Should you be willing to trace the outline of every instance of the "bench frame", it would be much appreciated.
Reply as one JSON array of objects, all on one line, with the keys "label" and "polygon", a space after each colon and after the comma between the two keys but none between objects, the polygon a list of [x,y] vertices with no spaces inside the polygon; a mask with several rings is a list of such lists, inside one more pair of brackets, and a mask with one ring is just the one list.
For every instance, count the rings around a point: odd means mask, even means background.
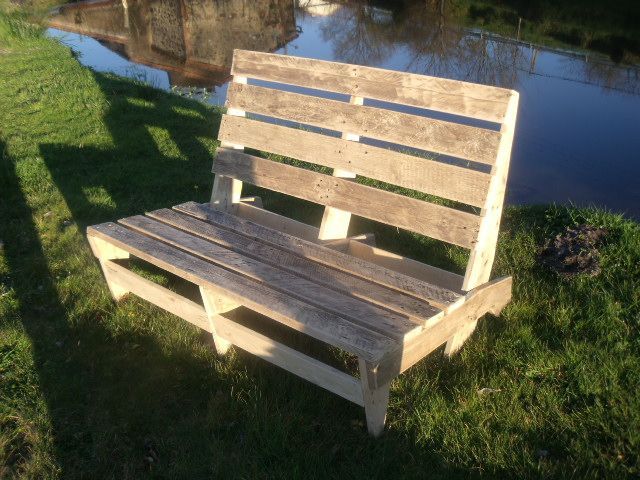
[{"label": "bench frame", "polygon": [[[370,235],[347,237],[351,213],[326,205],[321,226],[317,228],[262,209],[260,198],[241,198],[242,181],[228,176],[216,174],[210,203],[211,207],[294,236],[321,244],[402,274],[444,287],[462,295],[454,303],[441,306],[443,312],[429,319],[421,333],[405,341],[401,349],[380,358],[359,357],[360,378],[356,378],[250,329],[224,315],[242,306],[250,307],[240,292],[234,292],[210,283],[198,283],[202,305],[150,281],[131,271],[119,261],[134,256],[155,263],[153,259],[123,243],[115,241],[97,227],[88,227],[88,239],[94,254],[98,259],[113,298],[118,301],[130,292],[211,333],[218,353],[223,355],[234,345],[304,378],[365,408],[368,431],[376,437],[384,430],[391,380],[446,342],[445,355],[453,355],[475,330],[478,319],[488,312],[496,316],[511,299],[512,277],[505,277],[489,282],[499,229],[517,112],[518,94],[511,92],[501,124],[497,154],[491,169],[487,195],[481,210],[477,240],[471,245],[469,262],[464,277],[372,246]],[[355,178],[355,173],[335,168],[333,175],[340,178]],[[247,85],[247,78],[236,71],[233,78],[234,84]],[[230,107],[226,115],[244,117],[246,111]],[[221,147],[239,150],[245,147],[222,140]],[[344,131],[342,139],[357,142],[360,136]],[[350,95],[350,104],[363,105],[363,96]],[[155,264],[168,270],[166,265]]]}]

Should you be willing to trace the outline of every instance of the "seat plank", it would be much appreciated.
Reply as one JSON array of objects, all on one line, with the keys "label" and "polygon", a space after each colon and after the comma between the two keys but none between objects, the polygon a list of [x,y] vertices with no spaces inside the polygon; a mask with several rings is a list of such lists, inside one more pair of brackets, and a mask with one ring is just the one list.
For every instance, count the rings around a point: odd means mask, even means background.
[{"label": "seat plank", "polygon": [[344,102],[238,83],[233,83],[228,87],[227,102],[228,107],[239,108],[248,112],[338,131],[347,131],[363,136],[483,163],[491,165],[495,162],[500,133],[495,131],[384,109],[367,106],[361,106]]},{"label": "seat plank", "polygon": [[195,202],[188,202],[172,208],[221,227],[235,231],[251,237],[260,238],[263,242],[286,249],[296,255],[308,258],[332,267],[426,300],[439,308],[447,308],[461,297],[461,292],[453,291],[388,269],[367,261],[291,235],[258,224]]},{"label": "seat plank", "polygon": [[300,276],[340,292],[357,297],[404,315],[409,315],[422,322],[438,314],[440,310],[434,307],[427,302],[361,278],[296,255],[284,249],[271,246],[260,241],[260,238],[250,237],[217,227],[212,224],[174,210],[162,209],[147,213],[147,216],[200,237],[241,254],[259,261]]},{"label": "seat plank", "polygon": [[477,235],[480,217],[472,214],[355,183],[351,181],[314,172],[246,154],[242,152],[219,148],[213,171],[219,174],[300,198],[351,212],[370,219],[379,221],[464,247],[469,249]]},{"label": "seat plank", "polygon": [[396,185],[479,207],[484,205],[491,176],[483,172],[414,156],[387,149],[327,136],[316,133],[244,118],[224,115],[221,124],[218,137],[221,141],[241,144],[247,147],[333,168],[353,171],[354,173]]},{"label": "seat plank", "polygon": [[156,266],[198,285],[203,285],[223,291],[225,295],[234,301],[308,335],[359,356],[364,356],[374,362],[398,354],[400,345],[397,340],[357,325],[342,317],[281,293],[265,285],[214,265],[207,261],[122,226],[110,222],[87,228],[87,235],[100,238]]},{"label": "seat plank", "polygon": [[119,223],[208,261],[215,265],[235,272],[262,283],[286,295],[345,318],[364,327],[399,340],[407,339],[418,334],[422,329],[423,322],[417,322],[404,315],[397,314],[331,289],[314,282],[243,255],[172,227],[146,216],[134,216],[119,220]]},{"label": "seat plank", "polygon": [[262,53],[250,51],[235,50],[232,70],[232,74],[263,80],[282,83],[408,105],[496,122],[502,122],[506,109],[506,104],[511,92],[507,89],[447,79],[376,68],[289,56]]}]

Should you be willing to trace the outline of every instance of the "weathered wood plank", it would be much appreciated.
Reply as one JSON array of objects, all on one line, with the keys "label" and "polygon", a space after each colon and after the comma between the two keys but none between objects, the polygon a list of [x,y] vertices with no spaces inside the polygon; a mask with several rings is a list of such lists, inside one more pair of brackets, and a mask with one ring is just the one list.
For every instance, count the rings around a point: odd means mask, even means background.
[{"label": "weathered wood plank", "polygon": [[367,261],[291,235],[255,223],[238,217],[214,210],[207,206],[192,201],[173,207],[174,209],[250,237],[259,238],[264,242],[286,249],[295,254],[361,277],[426,300],[433,305],[444,309],[455,302],[461,296],[459,292],[452,291],[434,284],[388,269]]},{"label": "weathered wood plank", "polygon": [[291,348],[269,338],[225,317],[219,315],[215,320],[217,333],[228,341],[242,349],[334,393],[360,406],[364,405],[360,382],[353,377]]},{"label": "weathered wood plank", "polygon": [[355,324],[341,317],[281,293],[269,287],[238,274],[233,273],[187,253],[114,223],[106,223],[87,228],[88,235],[103,239],[156,266],[198,285],[221,290],[228,298],[255,311],[320,340],[359,356],[364,356],[368,361],[373,362],[398,354],[399,343],[395,340]]},{"label": "weathered wood plank", "polygon": [[251,258],[297,275],[342,293],[360,298],[403,315],[409,315],[422,322],[439,313],[440,310],[423,301],[389,288],[316,262],[262,242],[257,238],[252,238],[224,229],[174,210],[162,209],[147,213],[147,216],[200,237]]},{"label": "weathered wood plank", "polygon": [[315,227],[258,207],[248,204],[244,202],[240,202],[237,206],[235,215],[259,224],[269,228],[284,232],[294,236],[315,242],[318,237],[319,229]]},{"label": "weathered wood plank", "polygon": [[315,282],[238,253],[145,216],[136,216],[120,219],[119,223],[208,261],[217,266],[225,268],[262,283],[286,295],[345,318],[364,327],[399,340],[416,335],[421,331],[423,322],[415,320],[405,315],[397,314],[323,286]]},{"label": "weathered wood plank", "polygon": [[387,149],[327,136],[312,132],[239,117],[232,117],[224,115],[222,119],[219,135],[219,139],[231,142],[241,142],[247,147],[261,150],[336,169],[349,169],[359,175],[475,206],[484,206],[491,176],[483,172],[410,155]]},{"label": "weathered wood plank", "polygon": [[378,369],[375,381],[382,385],[391,380],[406,370],[443,344],[457,332],[461,330],[465,330],[468,325],[474,323],[487,313],[498,315],[502,309],[511,300],[512,277],[502,277],[487,283],[469,292],[465,297],[460,299],[454,308],[431,327],[424,330],[422,334],[406,344],[403,349],[402,355],[399,363],[395,365],[391,362],[385,363]]},{"label": "weathered wood plank", "polygon": [[489,164],[494,164],[500,136],[499,132],[374,107],[354,105],[349,103],[250,85],[234,84],[229,85],[227,97],[228,105],[254,113],[314,126],[341,131],[349,131],[355,134],[478,162]]},{"label": "weathered wood plank", "polygon": [[478,231],[479,217],[473,214],[403,196],[352,182],[231,150],[219,149],[213,170],[219,174],[310,201],[350,211],[354,214],[409,230],[470,249]]},{"label": "weathered wood plank", "polygon": [[447,79],[376,68],[288,56],[269,54],[249,51],[235,50],[234,55],[232,74],[258,79],[312,88],[424,108],[496,122],[502,121],[510,93],[507,89]]}]

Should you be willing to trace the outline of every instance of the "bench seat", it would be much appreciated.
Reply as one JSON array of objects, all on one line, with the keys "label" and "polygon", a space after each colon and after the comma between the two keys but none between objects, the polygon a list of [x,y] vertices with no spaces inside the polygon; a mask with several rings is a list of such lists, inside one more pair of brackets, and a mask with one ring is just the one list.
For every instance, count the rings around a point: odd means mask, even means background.
[{"label": "bench seat", "polygon": [[[518,107],[517,91],[420,75],[325,61],[235,50],[232,82],[227,91],[227,111],[220,120],[211,201],[206,204],[191,202],[87,228],[88,239],[116,301],[131,292],[212,333],[217,353],[224,354],[233,344],[364,407],[369,432],[376,436],[383,432],[391,380],[445,343],[445,355],[453,355],[473,332],[479,319],[488,313],[497,315],[511,299],[511,277],[491,279]],[[348,236],[352,214],[469,250],[465,275],[459,275],[369,245],[372,235]],[[350,375],[275,340],[272,329],[280,324],[358,357],[359,376]],[[325,206],[321,224],[317,227],[263,209],[258,198],[241,198],[244,183]],[[152,282],[127,268],[126,259],[133,255],[197,286],[201,295],[196,301]],[[271,327],[260,331],[242,316],[249,310],[260,314]],[[438,112],[451,116],[443,121]]]}]

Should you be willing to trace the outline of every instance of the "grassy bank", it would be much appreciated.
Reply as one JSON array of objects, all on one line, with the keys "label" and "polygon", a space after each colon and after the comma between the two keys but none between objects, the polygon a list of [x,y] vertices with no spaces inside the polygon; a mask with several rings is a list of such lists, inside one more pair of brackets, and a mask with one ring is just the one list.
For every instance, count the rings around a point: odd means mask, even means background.
[{"label": "grassy bank", "polygon": [[[549,207],[509,208],[505,215],[495,273],[515,275],[514,301],[500,318],[483,322],[469,344],[451,362],[436,353],[393,383],[387,435],[375,442],[366,435],[361,409],[237,350],[226,358],[217,358],[199,330],[133,297],[114,305],[84,236],[85,226],[190,200],[206,201],[211,185],[210,166],[220,112],[216,109],[81,67],[68,50],[19,21],[0,17],[0,266],[0,478],[425,478],[497,477],[502,478],[627,478],[639,474],[640,412],[640,226],[601,211]],[[602,250],[602,275],[563,282],[535,262],[540,242],[568,225],[585,222],[609,228],[609,240]],[[461,268],[464,260],[457,249],[437,249],[424,239],[381,228],[377,231],[381,244],[424,257],[426,251],[440,256],[440,262]],[[272,195],[265,196],[266,206],[309,220],[319,218],[319,209]],[[150,444],[158,454],[158,464],[149,471],[143,460]],[[476,392],[486,387],[500,390],[484,397]]]}]

